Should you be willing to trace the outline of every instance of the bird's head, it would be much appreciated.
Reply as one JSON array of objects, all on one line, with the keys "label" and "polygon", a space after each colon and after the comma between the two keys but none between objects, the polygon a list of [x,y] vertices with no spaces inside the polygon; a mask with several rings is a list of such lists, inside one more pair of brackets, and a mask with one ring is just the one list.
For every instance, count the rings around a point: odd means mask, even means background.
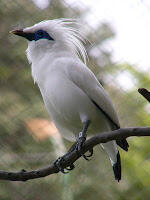
[{"label": "bird's head", "polygon": [[82,57],[84,62],[86,61],[86,55],[87,57],[86,51],[84,47],[83,42],[85,42],[85,38],[82,35],[79,30],[75,29],[72,25],[76,25],[78,24],[76,20],[70,19],[54,19],[56,20],[51,20],[43,21],[30,27],[25,28],[11,31],[11,33],[15,34],[16,35],[21,36],[28,40],[28,43],[27,56],[30,62],[32,62],[34,58],[38,58],[41,54],[43,56],[45,53],[54,52],[56,53],[62,51],[68,51],[76,54],[81,56]]}]

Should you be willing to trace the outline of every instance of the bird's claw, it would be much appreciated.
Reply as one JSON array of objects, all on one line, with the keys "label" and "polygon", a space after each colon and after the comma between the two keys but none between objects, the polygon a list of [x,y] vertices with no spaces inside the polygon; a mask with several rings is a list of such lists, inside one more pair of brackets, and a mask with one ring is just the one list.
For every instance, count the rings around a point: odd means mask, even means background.
[{"label": "bird's claw", "polygon": [[61,172],[64,174],[70,173],[68,172],[72,170],[75,168],[74,164],[72,164],[68,167],[64,168],[62,166],[63,161],[64,163],[64,158],[63,157],[59,157],[54,163],[54,164],[59,170]]},{"label": "bird's claw", "polygon": [[70,171],[74,169],[75,168],[74,164],[72,164],[68,167],[65,168],[69,171]]},{"label": "bird's claw", "polygon": [[92,149],[88,151],[91,152],[87,155],[83,154],[81,154],[84,159],[88,161],[92,160],[88,158],[92,157],[93,153],[93,149]]},{"label": "bird's claw", "polygon": [[87,155],[85,156],[88,158],[92,157],[93,153],[93,149],[90,149],[89,152],[91,152]]}]

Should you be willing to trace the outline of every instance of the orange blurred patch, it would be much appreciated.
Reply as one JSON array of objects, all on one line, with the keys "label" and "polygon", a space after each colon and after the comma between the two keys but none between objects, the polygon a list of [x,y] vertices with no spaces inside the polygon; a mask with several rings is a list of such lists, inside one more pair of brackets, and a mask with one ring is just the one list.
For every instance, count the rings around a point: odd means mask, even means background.
[{"label": "orange blurred patch", "polygon": [[29,119],[25,121],[25,124],[27,128],[34,138],[38,141],[42,141],[46,139],[51,136],[56,135],[56,134],[59,135],[59,133],[57,129],[52,121],[49,121],[45,119],[39,118],[35,118],[33,119]]}]

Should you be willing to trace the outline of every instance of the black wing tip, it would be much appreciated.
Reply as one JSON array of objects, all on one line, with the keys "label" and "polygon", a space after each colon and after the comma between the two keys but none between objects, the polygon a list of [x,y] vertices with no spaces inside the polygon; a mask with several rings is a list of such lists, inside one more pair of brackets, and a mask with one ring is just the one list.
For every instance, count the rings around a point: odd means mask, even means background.
[{"label": "black wing tip", "polygon": [[113,168],[115,179],[116,180],[119,182],[121,179],[121,161],[119,151],[117,154],[117,161],[113,166]]}]

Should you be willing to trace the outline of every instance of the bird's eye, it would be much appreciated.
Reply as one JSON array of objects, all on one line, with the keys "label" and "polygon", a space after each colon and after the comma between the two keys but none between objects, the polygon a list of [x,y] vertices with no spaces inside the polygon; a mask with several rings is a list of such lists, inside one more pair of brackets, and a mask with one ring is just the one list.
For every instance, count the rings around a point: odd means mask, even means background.
[{"label": "bird's eye", "polygon": [[39,31],[38,34],[38,35],[43,36],[44,35],[43,31]]},{"label": "bird's eye", "polygon": [[42,30],[37,30],[39,31],[35,32],[35,41],[39,41],[37,40],[42,39],[54,40],[46,31]]}]

